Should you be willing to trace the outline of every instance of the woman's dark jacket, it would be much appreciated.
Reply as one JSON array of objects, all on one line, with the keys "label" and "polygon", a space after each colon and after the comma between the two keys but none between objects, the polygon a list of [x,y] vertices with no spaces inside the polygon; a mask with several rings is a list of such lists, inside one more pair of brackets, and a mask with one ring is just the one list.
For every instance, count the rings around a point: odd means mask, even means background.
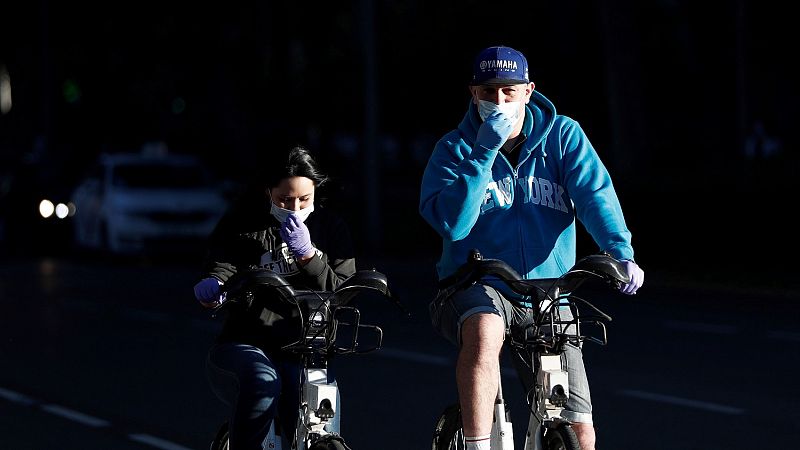
[{"label": "woman's dark jacket", "polygon": [[[318,252],[303,266],[298,265],[280,237],[278,221],[270,214],[270,200],[264,196],[251,196],[239,202],[223,217],[210,237],[208,254],[204,262],[202,278],[213,277],[225,283],[238,271],[259,267],[265,267],[282,275],[295,289],[332,290],[356,271],[355,257],[349,230],[340,217],[318,205],[305,222],[309,230],[312,243]],[[276,295],[271,295],[267,298],[260,298],[249,306],[244,303],[232,303],[226,307],[227,315],[217,342],[238,342],[254,345],[269,353],[279,352],[281,346],[294,342],[300,335],[301,324],[299,320],[297,306],[288,303]]]}]

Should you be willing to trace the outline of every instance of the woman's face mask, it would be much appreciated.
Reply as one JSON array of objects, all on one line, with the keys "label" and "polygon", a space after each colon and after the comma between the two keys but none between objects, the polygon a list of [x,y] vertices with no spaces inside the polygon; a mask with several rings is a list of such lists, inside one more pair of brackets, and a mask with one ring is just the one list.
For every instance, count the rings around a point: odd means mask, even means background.
[{"label": "woman's face mask", "polygon": [[313,202],[311,205],[306,207],[299,210],[294,211],[282,208],[271,202],[271,211],[272,216],[276,218],[280,223],[284,223],[290,214],[293,214],[297,217],[303,222],[307,219],[309,215],[313,212],[314,208]]},{"label": "woman's face mask", "polygon": [[498,112],[504,115],[514,122],[516,122],[520,116],[521,106],[520,102],[505,102],[498,104],[491,101],[482,100],[478,100],[478,111],[480,116],[483,121],[493,113]]},{"label": "woman's face mask", "polygon": [[271,213],[279,222],[284,223],[286,219],[290,214],[294,214],[303,222],[314,209],[314,198],[315,186],[312,180],[308,178],[300,176],[293,176],[282,180],[277,186],[269,189],[268,194],[271,204]]}]

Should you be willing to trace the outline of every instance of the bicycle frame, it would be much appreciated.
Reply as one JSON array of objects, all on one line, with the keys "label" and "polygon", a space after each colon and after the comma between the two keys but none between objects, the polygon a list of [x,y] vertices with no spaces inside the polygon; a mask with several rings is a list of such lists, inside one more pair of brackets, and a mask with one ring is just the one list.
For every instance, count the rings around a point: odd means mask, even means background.
[{"label": "bicycle frame", "polygon": [[[569,374],[563,365],[560,353],[540,352],[534,348],[530,353],[531,363],[534,370],[534,398],[531,403],[531,407],[525,439],[524,450],[537,450],[544,449],[543,437],[545,429],[552,429],[562,425],[570,425],[569,421],[560,416],[569,397]],[[502,384],[498,384],[498,392],[495,403],[494,418],[491,436],[491,450],[514,450],[513,426],[506,410],[502,392]]]},{"label": "bicycle frame", "polygon": [[[293,449],[306,450],[317,441],[329,435],[339,436],[339,393],[336,381],[329,378],[328,363],[333,354],[348,353],[355,353],[359,329],[366,328],[374,330],[377,334],[377,344],[369,349],[377,350],[382,344],[382,331],[378,326],[360,324],[360,312],[354,307],[342,306],[333,311],[327,300],[311,298],[306,301],[310,309],[304,339],[292,347],[303,354],[303,365],[298,422],[295,432]],[[334,346],[337,339],[337,330],[340,323],[354,327],[353,337],[346,346],[340,347]],[[353,317],[352,322],[342,321],[338,316],[349,311]]]},{"label": "bicycle frame", "polygon": [[301,388],[300,421],[296,429],[297,450],[305,450],[314,442],[324,436],[332,433],[339,434],[338,419],[337,415],[339,410],[339,396],[338,387],[335,380],[328,382],[328,369],[306,369],[303,376],[304,380]]},{"label": "bicycle frame", "polygon": [[[538,411],[532,409],[529,418],[524,448],[526,450],[536,450],[544,448],[543,437],[543,431],[548,428],[555,428],[563,424],[571,424],[560,416],[569,398],[569,378],[568,373],[563,366],[560,354],[534,352],[532,356],[534,367],[540,368],[535,372],[536,379],[535,383],[536,395],[542,394],[544,398],[534,401],[534,406]],[[537,418],[537,413],[541,416]]]},{"label": "bicycle frame", "polygon": [[337,384],[335,380],[328,382],[328,369],[305,369],[302,375],[300,412],[294,438],[286,435],[286,442],[276,430],[276,421],[272,422],[267,438],[267,448],[274,450],[283,450],[284,442],[288,443],[288,448],[295,450],[308,450],[312,444],[322,437],[328,435],[338,435],[340,431],[337,420],[339,393]]},{"label": "bicycle frame", "polygon": [[502,375],[498,379],[498,392],[495,403],[494,410],[494,418],[491,435],[491,449],[513,450],[514,446],[513,435],[513,425],[508,415],[504,398],[502,392]]}]

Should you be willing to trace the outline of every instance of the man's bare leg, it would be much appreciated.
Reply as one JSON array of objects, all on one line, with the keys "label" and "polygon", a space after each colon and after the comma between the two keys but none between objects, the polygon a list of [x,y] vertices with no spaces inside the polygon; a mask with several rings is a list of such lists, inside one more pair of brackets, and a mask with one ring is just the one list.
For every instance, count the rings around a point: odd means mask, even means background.
[{"label": "man's bare leg", "polygon": [[500,316],[490,313],[479,313],[467,318],[462,325],[461,337],[462,343],[458,356],[456,367],[456,377],[462,414],[463,430],[466,436],[481,436],[490,434],[493,420],[493,409],[498,387],[499,372],[499,356],[503,344],[505,329],[504,321]]},{"label": "man's bare leg", "polygon": [[595,445],[596,437],[594,428],[592,423],[583,423],[573,422],[572,426],[577,436],[581,449],[582,450],[595,450]]}]

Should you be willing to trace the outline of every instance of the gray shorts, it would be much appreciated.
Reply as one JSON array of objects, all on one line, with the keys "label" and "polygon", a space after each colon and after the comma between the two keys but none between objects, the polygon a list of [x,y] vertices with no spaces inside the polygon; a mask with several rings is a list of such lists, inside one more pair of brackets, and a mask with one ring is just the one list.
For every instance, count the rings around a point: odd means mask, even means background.
[{"label": "gray shorts", "polygon": [[[522,332],[519,325],[530,319],[532,312],[530,308],[526,308],[509,301],[495,288],[480,284],[476,284],[466,289],[455,292],[446,289],[440,290],[436,297],[429,305],[429,311],[434,328],[446,339],[455,345],[460,346],[461,326],[468,317],[478,313],[487,313],[496,314],[503,318],[506,326],[506,334]],[[588,381],[580,348],[568,343],[562,357],[562,362],[566,367],[569,378],[569,389],[570,395],[565,408],[561,416],[573,422],[592,423],[592,407]],[[516,352],[511,352],[513,362],[523,384],[526,393],[533,387],[533,376],[529,368],[530,362],[522,361]],[[571,316],[568,309],[562,313],[562,318],[566,318],[564,314]]]}]

